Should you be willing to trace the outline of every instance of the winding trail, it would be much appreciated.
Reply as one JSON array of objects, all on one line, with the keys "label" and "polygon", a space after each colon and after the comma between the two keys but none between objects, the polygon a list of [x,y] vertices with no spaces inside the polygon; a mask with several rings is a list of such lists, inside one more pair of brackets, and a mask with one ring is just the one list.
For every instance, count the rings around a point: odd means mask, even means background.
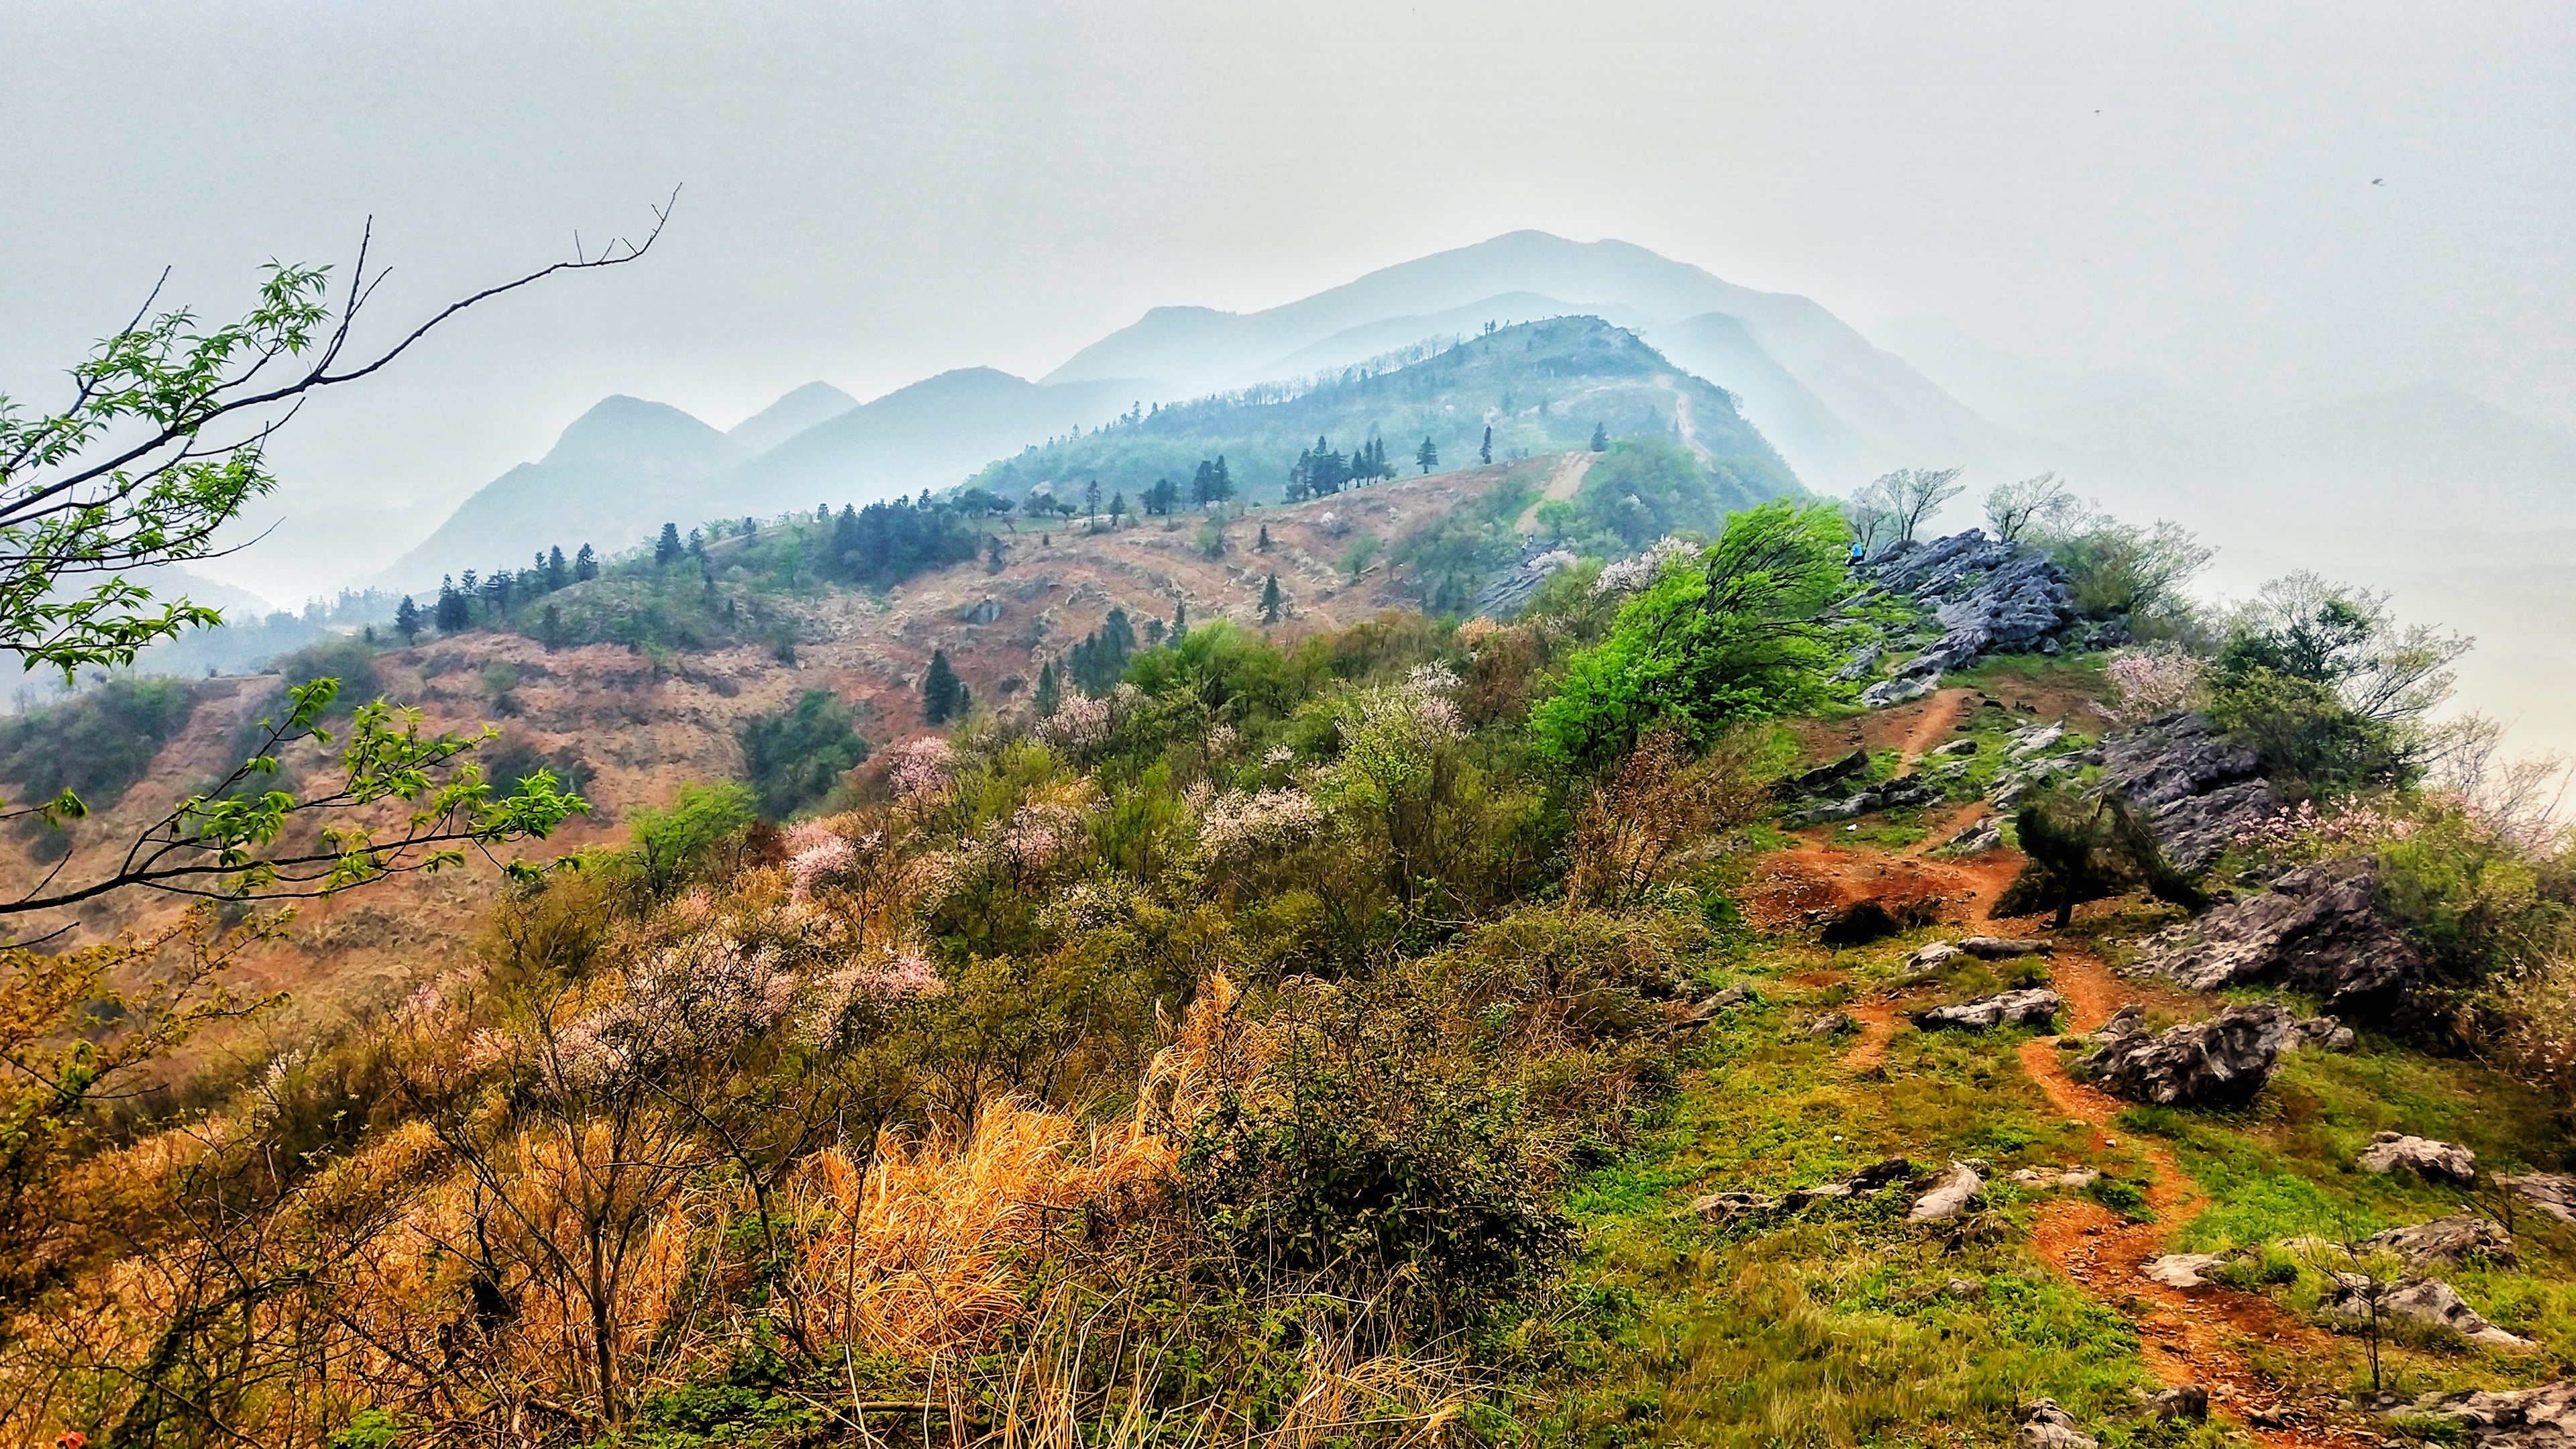
[{"label": "winding trail", "polygon": [[[2089,1198],[2058,1197],[2040,1206],[2034,1230],[2034,1247],[2058,1270],[2132,1316],[2150,1368],[2169,1385],[2199,1384],[2208,1390],[2213,1406],[2246,1421],[2255,1442],[2289,1449],[2374,1443],[2377,1439],[2339,1428],[2308,1407],[2289,1400],[2252,1368],[2238,1340],[2297,1345],[2330,1357],[2326,1336],[2266,1298],[2213,1284],[2186,1291],[2147,1279],[2143,1267],[2162,1254],[2169,1239],[2210,1204],[2162,1143],[2132,1139],[2150,1169],[2146,1192],[2155,1222],[2133,1223]],[[2124,1103],[2068,1076],[2052,1038],[2032,1038],[2019,1046],[2020,1065],[2060,1113],[2090,1125],[2097,1153],[2113,1146],[2108,1131]],[[2052,960],[2052,984],[2066,1001],[2065,1018],[2071,1035],[2097,1029],[2132,993],[2123,989],[2103,963],[2085,952],[2061,951]]]},{"label": "winding trail", "polygon": [[1546,502],[1570,500],[1579,490],[1595,455],[1584,449],[1578,449],[1561,455],[1555,470],[1544,487],[1540,497],[1529,505],[1516,521],[1515,529],[1522,534],[1536,533],[1538,509]]},{"label": "winding trail", "polygon": [[[2290,1400],[2250,1364],[2245,1343],[2288,1345],[2329,1361],[2334,1356],[2329,1337],[2264,1297],[2211,1284],[2186,1291],[2145,1278],[2144,1265],[2163,1255],[2172,1236],[2208,1206],[2208,1200],[2162,1143],[2132,1139],[2148,1168],[2147,1198],[2156,1221],[2133,1223],[2088,1197],[2060,1196],[2042,1203],[2035,1220],[2033,1246],[2050,1265],[2132,1319],[2150,1369],[2168,1385],[2202,1385],[2214,1408],[2243,1422],[2254,1442],[2277,1449],[2309,1449],[2376,1444],[2379,1437],[2339,1426],[2316,1407]],[[2059,1113],[2090,1126],[2096,1153],[2113,1148],[2112,1127],[2124,1103],[2068,1075],[2053,1038],[2033,1038],[2017,1049],[2021,1067]],[[2070,1035],[2091,1032],[2140,992],[2119,982],[2103,962],[2081,949],[2061,949],[2052,956],[2052,985],[2066,1001],[2064,1022]],[[1859,1039],[1841,1059],[1854,1072],[1883,1071],[1902,1008],[1891,990],[1845,1006],[1861,1027]],[[1998,850],[1959,863],[1989,877],[1972,924],[1993,924],[1991,904],[2020,864],[2017,854]],[[1845,863],[1836,874],[1848,879],[1900,857],[1865,849],[1831,852]],[[1956,701],[1930,711],[1908,740],[1908,753],[1940,730],[1926,728],[1939,716],[1956,714]]]}]

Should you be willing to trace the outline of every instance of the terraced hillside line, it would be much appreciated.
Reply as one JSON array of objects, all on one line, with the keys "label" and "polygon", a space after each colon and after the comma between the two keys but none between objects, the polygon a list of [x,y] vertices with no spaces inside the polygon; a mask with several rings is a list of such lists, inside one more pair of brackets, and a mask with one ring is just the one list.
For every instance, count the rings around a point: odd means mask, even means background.
[{"label": "terraced hillside line", "polygon": [[1546,502],[1571,500],[1579,490],[1595,455],[1583,448],[1562,455],[1538,499],[1530,504],[1515,523],[1517,531],[1524,534],[1536,533],[1538,509]]},{"label": "terraced hillside line", "polygon": [[[2034,1246],[2054,1267],[2110,1303],[2150,1305],[2135,1320],[2149,1366],[2166,1384],[2203,1384],[2217,1407],[2247,1422],[2257,1443],[2292,1448],[2373,1443],[2375,1439],[2336,1427],[2306,1406],[2286,1402],[2251,1368],[2233,1342],[2237,1338],[2302,1344],[2321,1354],[2331,1354],[2321,1334],[2265,1298],[2215,1285],[2187,1291],[2148,1280],[2143,1267],[2164,1252],[2171,1237],[2209,1204],[2163,1144],[2135,1142],[2152,1170],[2146,1193],[2156,1221],[2134,1224],[2088,1198],[2060,1197],[2041,1206],[2034,1231]],[[2124,1104],[2068,1075],[2051,1039],[2034,1037],[2018,1049],[2022,1067],[2059,1112],[2091,1126],[2097,1152],[2111,1145],[2110,1127]],[[2064,999],[2070,1032],[2098,1029],[2128,996],[2103,963],[2086,953],[2061,951],[2053,958],[2052,985]]]}]

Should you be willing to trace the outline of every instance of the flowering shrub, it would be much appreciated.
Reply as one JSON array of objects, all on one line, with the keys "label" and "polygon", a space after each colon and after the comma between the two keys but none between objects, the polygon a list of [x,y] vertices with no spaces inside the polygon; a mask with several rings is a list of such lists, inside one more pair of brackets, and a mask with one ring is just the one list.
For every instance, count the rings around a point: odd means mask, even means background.
[{"label": "flowering shrub", "polygon": [[947,988],[926,956],[918,948],[887,948],[874,958],[857,959],[823,975],[818,982],[818,998],[811,1021],[816,1037],[826,1039],[854,1007],[866,1001],[889,1007],[914,998],[941,995]]},{"label": "flowering shrub", "polygon": [[1697,552],[1686,541],[1668,536],[1659,539],[1640,554],[1605,566],[1594,582],[1593,590],[1596,597],[1605,598],[1640,591],[1653,582],[1669,564]]},{"label": "flowering shrub", "polygon": [[888,783],[898,799],[907,802],[923,801],[945,792],[954,779],[957,767],[956,753],[947,739],[937,736],[925,736],[898,743],[889,750]]},{"label": "flowering shrub", "polygon": [[660,952],[629,976],[623,996],[582,1014],[537,1045],[539,1073],[549,1087],[564,1095],[607,1089],[672,1070],[684,1062],[722,1056],[778,1027],[795,1004],[800,984],[769,947],[748,951],[729,937],[708,937]]},{"label": "flowering shrub", "polygon": [[844,877],[855,862],[855,854],[850,841],[818,822],[808,822],[797,827],[788,836],[791,899],[799,903],[810,900],[819,886]]},{"label": "flowering shrub", "polygon": [[1256,792],[1234,792],[1213,798],[1203,807],[1200,831],[1201,848],[1213,859],[1221,861],[1245,856],[1262,849],[1283,849],[1310,839],[1326,821],[1325,808],[1301,791],[1281,788]]},{"label": "flowering shrub", "polygon": [[2106,669],[2117,694],[2121,718],[2142,719],[2186,706],[2198,691],[2204,672],[2203,662],[2170,647],[2143,648],[2127,647],[2113,651]]},{"label": "flowering shrub", "polygon": [[2409,839],[2417,832],[2419,822],[2361,803],[2346,804],[2330,814],[2319,811],[2313,801],[2302,801],[2298,806],[2285,808],[2234,835],[2234,847],[2260,860],[2275,864],[2300,864],[2367,853],[2387,843]]},{"label": "flowering shrub", "polygon": [[1067,755],[1080,755],[1107,743],[1113,724],[1112,708],[1109,700],[1074,694],[1064,698],[1055,714],[1039,722],[1033,732],[1041,742]]}]

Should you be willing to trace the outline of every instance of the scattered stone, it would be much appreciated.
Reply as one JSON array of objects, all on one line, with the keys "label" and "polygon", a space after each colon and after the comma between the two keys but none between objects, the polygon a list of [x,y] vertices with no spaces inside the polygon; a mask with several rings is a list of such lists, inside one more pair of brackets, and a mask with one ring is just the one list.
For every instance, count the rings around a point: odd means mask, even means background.
[{"label": "scattered stone", "polygon": [[2519,1390],[2481,1390],[2428,1398],[2384,1410],[2387,1415],[2447,1419],[2466,1428],[2474,1449],[2562,1449],[2576,1442],[2576,1380],[2564,1380]]},{"label": "scattered stone", "polygon": [[1883,680],[1862,690],[1860,701],[1864,707],[1874,709],[1889,707],[1929,695],[1939,686],[1937,672]]},{"label": "scattered stone", "polygon": [[2184,710],[2153,718],[2104,742],[2101,749],[2105,786],[2147,814],[2149,825],[2170,859],[2186,870],[2202,870],[2224,853],[2237,834],[2277,811],[2282,801],[2261,772],[2257,752],[2218,733],[2205,717]]},{"label": "scattered stone", "polygon": [[1958,942],[1960,949],[1983,960],[2002,960],[2037,954],[2053,954],[2053,943],[2043,940],[1973,936]]},{"label": "scattered stone", "polygon": [[1965,953],[1957,943],[1945,940],[1929,942],[1910,955],[1904,965],[1904,973],[1910,979],[1935,973],[1945,968],[1949,963]]},{"label": "scattered stone", "polygon": [[2499,1184],[2562,1222],[2576,1223],[2576,1175],[2553,1173],[2533,1173],[2498,1177]]},{"label": "scattered stone", "polygon": [[984,596],[975,604],[961,611],[959,617],[966,623],[980,625],[990,624],[999,620],[1004,614],[1004,607],[989,594]]},{"label": "scattered stone", "polygon": [[2013,1449],[2098,1449],[2098,1440],[2081,1432],[2072,1418],[2061,1410],[2053,1400],[2042,1397],[2022,1409],[2022,1422],[2011,1440]]},{"label": "scattered stone", "polygon": [[1849,1174],[1812,1187],[1792,1191],[1782,1198],[1782,1207],[1789,1211],[1799,1210],[1815,1202],[1846,1199],[1865,1192],[1872,1192],[1914,1176],[1914,1167],[1908,1159],[1898,1156],[1888,1158]]},{"label": "scattered stone", "polygon": [[1688,1212],[1704,1219],[1725,1223],[1744,1218],[1768,1215],[1779,1210],[1781,1204],[1778,1198],[1750,1192],[1720,1192],[1696,1198],[1689,1206]]},{"label": "scattered stone", "polygon": [[2302,1039],[2295,1046],[2339,1054],[2352,1052],[2357,1044],[2357,1035],[2351,1028],[2343,1026],[2332,1016],[2320,1016],[2297,1021],[2296,1028]]},{"label": "scattered stone", "polygon": [[2169,1388],[2150,1397],[2144,1406],[2149,1418],[2160,1421],[2183,1419],[2201,1421],[2207,1418],[2209,1406],[2209,1393],[2204,1387],[2196,1384]]},{"label": "scattered stone", "polygon": [[2385,1230],[2363,1240],[2363,1247],[2391,1251],[2414,1269],[2449,1268],[2476,1261],[2508,1270],[2517,1266],[2518,1256],[2510,1235],[2500,1224],[2469,1214],[2454,1214],[2407,1226]]},{"label": "scattered stone", "polygon": [[1849,797],[1793,812],[1783,819],[1784,827],[1795,828],[1830,821],[1851,820],[1863,815],[1889,809],[1925,805],[1939,799],[1938,791],[1917,774],[1906,774],[1872,785]]},{"label": "scattered stone", "polygon": [[2366,1171],[2385,1174],[2404,1167],[2429,1180],[2473,1184],[2476,1176],[2476,1156],[2471,1150],[2455,1144],[2386,1131],[2374,1135],[2371,1145],[2360,1154],[2356,1164]]},{"label": "scattered stone", "polygon": [[1832,1011],[1817,1017],[1808,1027],[1808,1036],[1822,1038],[1836,1036],[1856,1029],[1858,1023],[1848,1012]]},{"label": "scattered stone", "polygon": [[1884,652],[1882,644],[1872,643],[1861,648],[1848,663],[1829,677],[1831,683],[1852,683],[1870,677]]},{"label": "scattered stone", "polygon": [[1953,1162],[1936,1177],[1927,1190],[1917,1197],[1908,1214],[1908,1220],[1914,1222],[1937,1221],[1955,1216],[1966,1208],[1971,1198],[1983,1188],[1983,1181],[1976,1171],[1962,1163]]},{"label": "scattered stone", "polygon": [[2366,856],[2308,866],[2280,877],[2269,892],[2209,912],[2148,960],[2145,967],[2203,992],[2261,982],[2320,996],[2331,1011],[2384,1016],[2397,1009],[2423,977],[2424,963],[2414,947],[2380,917],[2376,907],[2379,872],[2376,857]]},{"label": "scattered stone", "polygon": [[1985,1285],[1981,1282],[1954,1277],[1947,1280],[1942,1291],[1950,1296],[1965,1299],[1982,1297],[1985,1291]]},{"label": "scattered stone", "polygon": [[1921,1029],[1953,1028],[1985,1031],[2004,1024],[2045,1028],[2051,1024],[2064,1002],[2056,992],[2034,988],[2007,992],[1977,1000],[1938,1007],[1913,1015],[1914,1024]]},{"label": "scattered stone", "polygon": [[1838,760],[1781,780],[1776,792],[1784,798],[1824,792],[1867,773],[1871,763],[1867,750],[1857,749]]},{"label": "scattered stone", "polygon": [[2208,1275],[2227,1260],[2223,1254],[2167,1254],[2150,1262],[2142,1270],[2142,1275],[2150,1280],[2173,1288],[2187,1290],[2202,1287],[2208,1282]]},{"label": "scattered stone", "polygon": [[1667,1033],[1687,1032],[1704,1026],[1728,1008],[1758,999],[1750,987],[1742,983],[1737,983],[1692,1006],[1687,1012],[1665,1023],[1661,1029]]},{"label": "scattered stone", "polygon": [[2088,1168],[2050,1169],[2020,1169],[2009,1175],[2009,1182],[2018,1187],[2031,1190],[2084,1190],[2100,1180],[2101,1172]]},{"label": "scattered stone", "polygon": [[[2535,1349],[2539,1346],[2490,1323],[2472,1309],[2448,1284],[2434,1278],[2408,1277],[2391,1284],[2379,1281],[2379,1317],[2384,1321],[2392,1317],[2451,1330],[2474,1343],[2506,1349]],[[2339,1293],[2319,1309],[2320,1316],[2345,1328],[2370,1322],[2373,1280],[2361,1274],[2335,1273]]]},{"label": "scattered stone", "polygon": [[1957,854],[1977,854],[1998,848],[2002,842],[2001,820],[1995,817],[1986,817],[1971,824],[1954,835],[1942,848]]},{"label": "scattered stone", "polygon": [[2029,760],[2053,748],[2065,738],[2066,732],[2063,720],[2043,725],[2028,726],[2011,733],[2006,750],[2007,758],[2018,763]]},{"label": "scattered stone", "polygon": [[1952,741],[1939,746],[1929,751],[1928,755],[1934,757],[1967,756],[1977,753],[1980,748],[1979,742],[1971,737]]},{"label": "scattered stone", "polygon": [[2141,1030],[2114,1037],[2099,1046],[2081,1063],[2101,1085],[2121,1097],[2157,1105],[2238,1105],[2254,1098],[2277,1065],[2279,1054],[2295,1031],[2295,1020],[2287,1010],[2269,1002],[2232,1007],[2206,1020],[2150,1034]]}]

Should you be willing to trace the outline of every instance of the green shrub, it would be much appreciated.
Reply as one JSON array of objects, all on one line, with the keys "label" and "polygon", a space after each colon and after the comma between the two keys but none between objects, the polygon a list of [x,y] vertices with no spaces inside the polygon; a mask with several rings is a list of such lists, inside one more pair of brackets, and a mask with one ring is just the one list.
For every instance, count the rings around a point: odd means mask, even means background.
[{"label": "green shrub", "polygon": [[755,796],[740,784],[682,785],[673,804],[665,810],[641,806],[633,812],[631,844],[622,857],[636,871],[645,887],[655,895],[667,894],[712,859],[717,848],[758,819]]},{"label": "green shrub", "polygon": [[1432,1054],[1428,1009],[1419,999],[1355,985],[1332,1000],[1269,1069],[1274,1093],[1256,1101],[1233,1095],[1198,1122],[1180,1163],[1187,1200],[1200,1228],[1244,1278],[1271,1288],[1307,1288],[1380,1303],[1403,1318],[1429,1329],[1469,1326],[1552,1277],[1573,1247],[1575,1230],[1532,1169],[1530,1137],[1515,1095],[1445,1070]]},{"label": "green shrub", "polygon": [[1844,658],[1844,631],[1822,617],[1846,588],[1843,554],[1848,529],[1833,505],[1772,502],[1733,516],[1720,540],[1702,553],[1695,567],[1674,567],[1622,609],[1609,640],[1574,655],[1557,693],[1534,709],[1532,722],[1543,751],[1561,761],[1594,768],[1627,752],[1647,728],[1664,719],[1676,720],[1696,740],[1727,724],[1823,707],[1834,695],[1826,677]]},{"label": "green shrub", "polygon": [[184,727],[195,707],[196,697],[190,686],[174,680],[121,677],[60,704],[0,723],[0,777],[24,793],[13,804],[37,803],[70,788],[94,811],[110,807],[145,773],[161,747]]},{"label": "green shrub", "polygon": [[867,746],[855,731],[852,711],[828,690],[806,690],[788,710],[752,717],[740,733],[748,776],[763,815],[774,820],[827,795],[843,776],[867,758]]}]

